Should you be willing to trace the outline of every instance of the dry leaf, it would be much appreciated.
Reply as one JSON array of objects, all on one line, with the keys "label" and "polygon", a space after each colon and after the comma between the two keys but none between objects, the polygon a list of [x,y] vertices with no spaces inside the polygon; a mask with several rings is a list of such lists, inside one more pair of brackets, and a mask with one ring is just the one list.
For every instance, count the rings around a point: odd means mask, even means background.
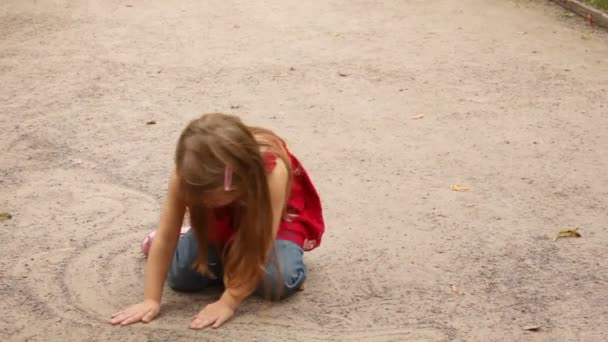
[{"label": "dry leaf", "polygon": [[154,120],[146,122],[146,125],[155,125],[156,123],[156,121],[152,121]]},{"label": "dry leaf", "polygon": [[0,220],[7,220],[12,218],[12,215],[8,213],[0,213]]},{"label": "dry leaf", "polygon": [[231,105],[230,108],[233,109],[239,109],[240,107],[240,105],[238,104],[234,105]]},{"label": "dry leaf", "polygon": [[348,77],[349,75],[349,74],[342,72],[338,72],[338,75],[341,77]]},{"label": "dry leaf", "polygon": [[453,185],[451,185],[450,188],[451,190],[461,192],[466,192],[470,190],[469,188],[459,185],[455,184]]},{"label": "dry leaf", "polygon": [[542,326],[539,324],[530,324],[532,325],[527,325],[522,327],[523,330],[532,331],[538,331]]},{"label": "dry leaf", "polygon": [[555,242],[558,238],[565,237],[581,237],[581,234],[577,232],[578,228],[574,228],[576,229],[570,229],[560,230],[559,232],[554,239]]},{"label": "dry leaf", "polygon": [[411,118],[412,120],[416,120],[424,118],[424,115],[418,115],[416,116],[415,116]]},{"label": "dry leaf", "polygon": [[450,285],[450,286],[453,293],[458,294],[456,295],[460,295],[460,293],[458,287],[453,284]]}]

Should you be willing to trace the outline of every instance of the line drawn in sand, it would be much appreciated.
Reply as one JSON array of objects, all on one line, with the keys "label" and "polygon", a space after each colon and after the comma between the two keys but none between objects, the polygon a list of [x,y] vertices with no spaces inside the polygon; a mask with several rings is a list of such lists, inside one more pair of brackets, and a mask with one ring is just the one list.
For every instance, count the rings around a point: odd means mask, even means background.
[{"label": "line drawn in sand", "polygon": [[[150,212],[156,205],[155,201],[137,192],[107,184],[88,184],[84,186],[71,186],[65,190],[73,193],[66,202],[57,204],[65,211],[57,217],[62,221],[54,223],[65,228],[73,225],[72,218],[92,215],[90,211],[99,214],[75,229],[94,229],[86,242],[76,242],[76,247],[55,248],[21,258],[12,270],[12,277],[22,278],[27,296],[44,305],[46,313],[77,324],[108,325],[111,313],[135,302],[142,297],[144,260],[139,251],[139,244],[144,233],[155,224],[157,217],[141,218],[142,214]],[[299,331],[309,338],[321,340],[345,339],[349,340],[384,341],[409,339],[446,340],[446,334],[442,327],[416,324],[400,319],[398,314],[379,325],[372,324],[378,315],[384,315],[404,304],[396,292],[375,283],[372,277],[379,279],[379,264],[354,266],[352,279],[341,277],[336,265],[314,265],[315,272],[305,291],[285,305],[260,305],[260,301],[253,300],[244,304],[240,314],[224,329],[206,332],[206,338],[221,339],[246,335],[253,339],[284,340],[294,331]],[[185,330],[190,318],[206,301],[193,300],[192,295],[177,294],[164,287],[164,316],[148,325],[133,328],[190,336]],[[388,309],[380,312],[373,308],[379,305]]]}]

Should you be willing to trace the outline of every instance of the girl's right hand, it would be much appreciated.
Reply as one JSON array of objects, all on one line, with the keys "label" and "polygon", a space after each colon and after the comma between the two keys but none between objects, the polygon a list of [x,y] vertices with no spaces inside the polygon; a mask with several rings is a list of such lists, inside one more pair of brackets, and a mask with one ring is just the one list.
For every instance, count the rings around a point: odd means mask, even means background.
[{"label": "girl's right hand", "polygon": [[139,322],[147,323],[151,321],[156,318],[159,314],[160,310],[160,305],[158,302],[151,300],[145,300],[144,302],[134,305],[126,309],[116,313],[112,315],[111,323],[114,325],[119,325],[123,326]]}]

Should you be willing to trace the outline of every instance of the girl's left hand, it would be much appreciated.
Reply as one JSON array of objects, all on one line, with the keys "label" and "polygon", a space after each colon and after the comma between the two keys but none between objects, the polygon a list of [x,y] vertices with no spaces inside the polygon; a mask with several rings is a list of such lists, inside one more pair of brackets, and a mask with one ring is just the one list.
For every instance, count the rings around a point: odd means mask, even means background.
[{"label": "girl's left hand", "polygon": [[235,310],[229,305],[220,299],[216,302],[208,305],[195,316],[190,326],[191,329],[204,329],[210,326],[217,328],[230,319],[234,316]]}]

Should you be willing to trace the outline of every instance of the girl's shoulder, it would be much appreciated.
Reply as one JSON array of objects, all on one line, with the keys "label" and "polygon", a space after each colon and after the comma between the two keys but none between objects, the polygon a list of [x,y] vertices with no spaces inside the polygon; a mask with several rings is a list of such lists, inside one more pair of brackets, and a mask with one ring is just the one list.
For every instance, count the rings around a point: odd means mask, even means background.
[{"label": "girl's shoulder", "polygon": [[273,172],[277,166],[277,157],[275,153],[269,150],[267,150],[261,152],[266,169],[267,173],[269,174]]},{"label": "girl's shoulder", "polygon": [[254,136],[260,147],[260,151],[268,174],[272,173],[276,168],[278,163],[286,164],[284,165],[289,168],[290,154],[284,141],[273,133],[266,130],[262,130],[254,132]]}]

